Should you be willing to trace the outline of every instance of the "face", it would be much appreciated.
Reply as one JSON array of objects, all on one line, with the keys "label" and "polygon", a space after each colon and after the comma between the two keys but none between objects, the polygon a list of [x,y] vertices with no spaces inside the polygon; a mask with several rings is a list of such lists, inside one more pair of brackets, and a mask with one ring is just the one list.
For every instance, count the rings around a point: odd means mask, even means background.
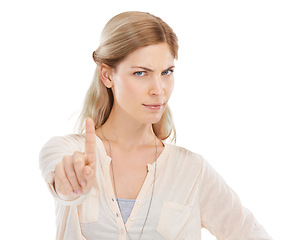
[{"label": "face", "polygon": [[173,74],[174,68],[174,57],[171,53],[168,43],[161,43],[141,48],[128,55],[111,73],[112,90],[114,95],[114,105],[113,110],[122,115],[125,114],[142,123],[151,124],[158,122],[160,120],[172,92],[174,84],[174,78]]}]

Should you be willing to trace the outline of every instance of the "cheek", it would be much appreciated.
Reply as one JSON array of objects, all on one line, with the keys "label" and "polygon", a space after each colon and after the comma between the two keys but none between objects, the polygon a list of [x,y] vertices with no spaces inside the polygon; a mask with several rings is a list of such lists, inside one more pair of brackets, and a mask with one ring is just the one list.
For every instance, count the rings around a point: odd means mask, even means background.
[{"label": "cheek", "polygon": [[133,81],[130,80],[132,79],[122,78],[116,79],[114,87],[115,96],[116,100],[121,101],[133,100],[134,98],[138,98],[142,95],[141,94],[139,90],[139,85],[137,84]]},{"label": "cheek", "polygon": [[170,97],[173,91],[174,87],[174,78],[170,79],[169,79],[167,84],[166,93],[169,97]]}]

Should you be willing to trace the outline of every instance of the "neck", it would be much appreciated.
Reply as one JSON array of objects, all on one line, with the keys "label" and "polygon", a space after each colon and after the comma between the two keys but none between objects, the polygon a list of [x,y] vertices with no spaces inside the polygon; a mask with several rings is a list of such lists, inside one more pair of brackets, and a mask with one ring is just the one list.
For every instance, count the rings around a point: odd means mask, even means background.
[{"label": "neck", "polygon": [[154,145],[154,137],[155,135],[153,131],[152,124],[147,124],[139,123],[130,117],[123,118],[121,117],[115,117],[115,113],[111,112],[110,116],[102,127],[103,128],[103,132],[105,136],[109,141],[114,142],[127,148],[131,148],[145,145],[150,144]]}]

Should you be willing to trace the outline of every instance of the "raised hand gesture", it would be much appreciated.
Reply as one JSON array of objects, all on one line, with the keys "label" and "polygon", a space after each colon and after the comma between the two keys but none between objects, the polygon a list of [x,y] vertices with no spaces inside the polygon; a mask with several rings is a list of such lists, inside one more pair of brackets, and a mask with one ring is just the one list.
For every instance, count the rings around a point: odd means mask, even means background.
[{"label": "raised hand gesture", "polygon": [[94,123],[92,119],[88,118],[86,121],[85,151],[84,153],[76,151],[73,155],[69,156],[64,156],[62,161],[56,165],[55,172],[55,185],[56,191],[60,194],[67,196],[74,196],[76,197],[82,194],[85,194],[89,192],[93,186],[95,181],[96,167],[96,139]]}]

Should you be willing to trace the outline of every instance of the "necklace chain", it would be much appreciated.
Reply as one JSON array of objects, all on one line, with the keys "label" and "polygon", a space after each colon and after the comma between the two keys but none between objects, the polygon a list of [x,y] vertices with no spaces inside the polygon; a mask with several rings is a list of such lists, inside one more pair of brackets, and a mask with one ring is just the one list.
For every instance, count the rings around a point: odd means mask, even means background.
[{"label": "necklace chain", "polygon": [[[157,165],[157,160],[156,162],[157,154],[157,146],[156,135],[155,137],[155,145],[156,149],[155,154],[155,165],[154,178],[152,192],[150,201],[148,209],[144,223],[142,229],[140,233],[139,240],[141,239],[144,228],[149,214],[150,208],[152,202],[154,191],[156,177]],[[109,141],[105,136],[103,132],[102,126],[101,128],[101,132],[104,138],[107,142],[109,146],[109,150],[110,156],[112,160],[111,163],[112,163],[111,165],[113,177],[113,182],[115,194],[115,196],[117,199],[119,210],[122,217],[122,213],[120,205],[118,200],[117,189],[116,189],[114,173],[113,166],[113,161],[112,156],[111,145]],[[129,233],[126,227],[123,221],[124,227],[124,228],[127,234],[129,239],[131,240]]]}]

